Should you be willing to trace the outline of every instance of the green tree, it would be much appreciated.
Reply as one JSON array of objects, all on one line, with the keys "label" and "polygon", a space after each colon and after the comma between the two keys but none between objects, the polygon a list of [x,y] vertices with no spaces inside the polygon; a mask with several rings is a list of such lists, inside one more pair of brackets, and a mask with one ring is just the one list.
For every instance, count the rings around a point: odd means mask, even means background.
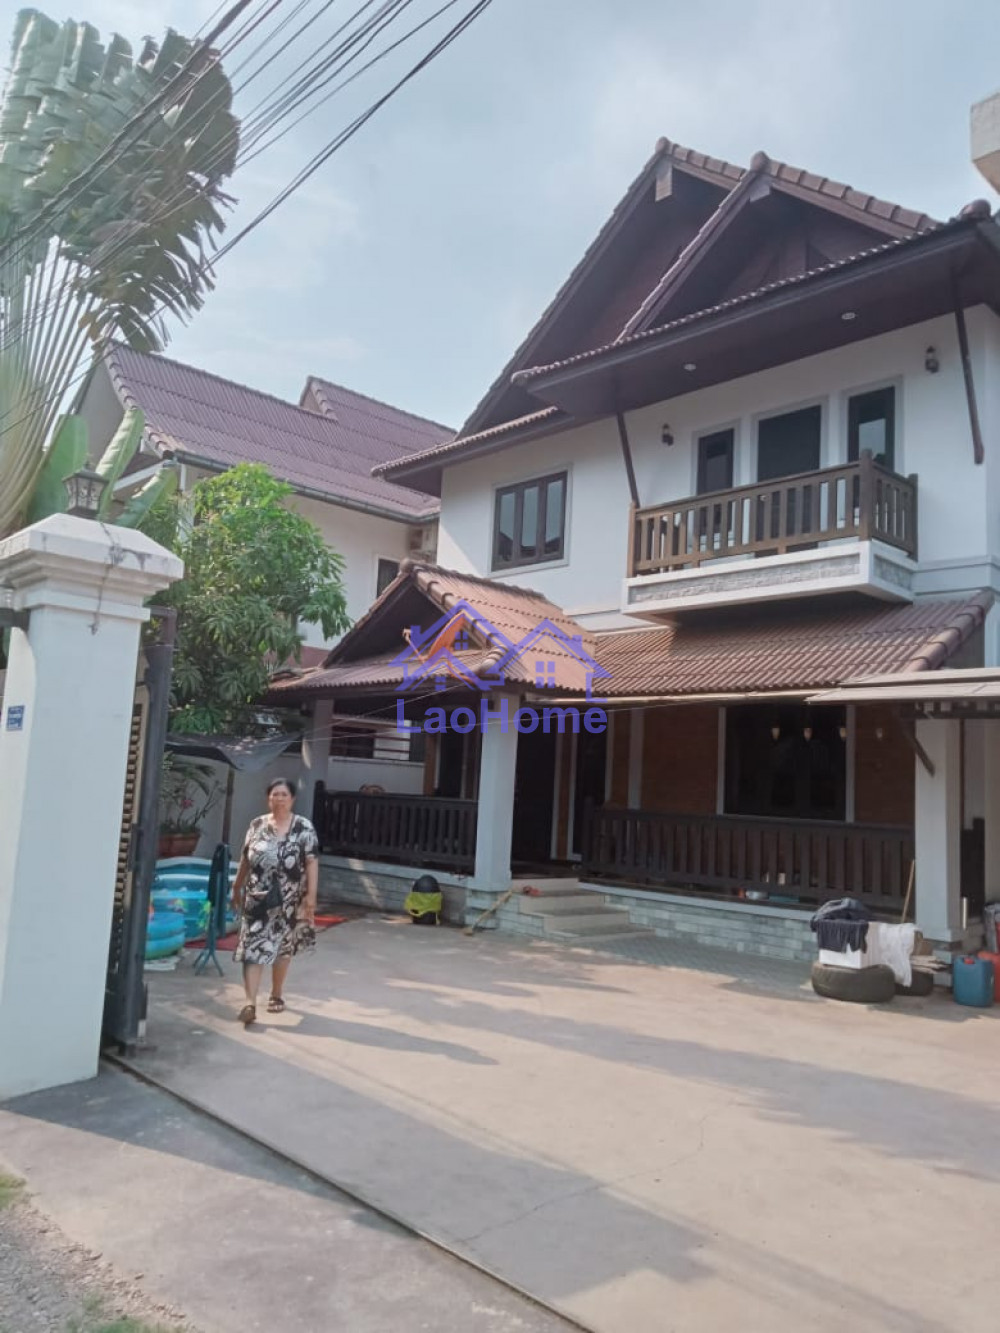
[{"label": "green tree", "polygon": [[147,38],[135,59],[128,43],[115,34],[105,47],[92,25],[70,21],[61,24],[28,8],[15,19],[9,72],[0,101],[0,537],[19,527],[31,502],[55,419],[68,390],[93,350],[115,335],[141,350],[157,350],[165,342],[164,312],[183,319],[199,308],[212,283],[205,261],[224,225],[222,210],[232,202],[221,188],[236,166],[240,130],[231,110],[232,90],[215,53],[170,30],[160,45]]},{"label": "green tree", "polygon": [[171,729],[186,733],[253,734],[254,715],[274,669],[301,656],[300,623],[318,623],[328,638],[343,631],[349,624],[342,578],[343,559],[329,549],[317,527],[287,504],[293,489],[273,477],[263,465],[243,464],[217,477],[197,483],[188,497],[178,497],[161,507],[146,530],[184,558],[185,575],[159,602],[176,607],[178,619],[172,688]]}]

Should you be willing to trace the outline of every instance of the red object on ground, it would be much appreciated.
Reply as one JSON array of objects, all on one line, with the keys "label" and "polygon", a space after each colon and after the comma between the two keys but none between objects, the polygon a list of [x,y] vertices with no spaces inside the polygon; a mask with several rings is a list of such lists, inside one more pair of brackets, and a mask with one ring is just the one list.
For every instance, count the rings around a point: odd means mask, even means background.
[{"label": "red object on ground", "polygon": [[524,886],[521,894],[535,897],[542,896],[542,891],[539,889],[532,886]]},{"label": "red object on ground", "polygon": [[979,952],[979,958],[989,961],[993,964],[994,972],[994,998],[1000,1004],[1000,953],[996,953],[985,950]]},{"label": "red object on ground", "polygon": [[[349,919],[341,916],[317,915],[315,919],[315,926],[318,932],[345,922]],[[239,937],[238,932],[235,931],[216,940],[216,949],[220,951],[231,952],[235,951]],[[185,942],[185,948],[202,950],[205,946],[205,936]]]}]

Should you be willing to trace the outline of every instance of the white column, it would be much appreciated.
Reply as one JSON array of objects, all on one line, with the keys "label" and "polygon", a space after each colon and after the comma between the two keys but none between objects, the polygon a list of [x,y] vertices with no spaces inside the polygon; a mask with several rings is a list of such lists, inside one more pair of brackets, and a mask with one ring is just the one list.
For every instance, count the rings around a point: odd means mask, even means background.
[{"label": "white column", "polygon": [[983,731],[983,806],[985,842],[985,901],[1000,901],[1000,721],[986,721],[981,724]]},{"label": "white column", "polygon": [[[505,729],[496,718],[491,718],[488,728],[481,737],[480,770],[477,816],[477,835],[474,884],[481,890],[501,891],[509,887],[511,876],[511,857],[517,740],[514,718],[519,702],[517,697],[508,697],[508,725]],[[488,705],[491,711],[500,711],[500,697],[491,697]]]},{"label": "white column", "polygon": [[932,777],[921,761],[916,759],[915,826],[916,858],[915,893],[917,926],[928,939],[944,943],[961,938],[960,844],[961,826],[961,787],[959,722],[927,719],[916,723],[916,736],[936,769]]},{"label": "white column", "polygon": [[302,744],[303,788],[300,810],[311,818],[312,804],[316,781],[327,783],[331,742],[331,729],[334,711],[333,700],[321,699],[315,703]]},{"label": "white column", "polygon": [[119,839],[141,624],[149,617],[143,601],[182,575],[182,562],[142,534],[59,514],[0,542],[0,584],[13,589],[13,608],[31,612],[27,630],[12,630],[0,733],[0,1099],[96,1075]]}]

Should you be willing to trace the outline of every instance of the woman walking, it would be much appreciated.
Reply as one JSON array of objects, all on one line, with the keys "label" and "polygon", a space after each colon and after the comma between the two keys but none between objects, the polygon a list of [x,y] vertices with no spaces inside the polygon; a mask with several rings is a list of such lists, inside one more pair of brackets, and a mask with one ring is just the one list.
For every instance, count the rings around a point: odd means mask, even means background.
[{"label": "woman walking", "polygon": [[318,839],[312,823],[293,812],[295,783],[278,777],[267,785],[268,813],[250,822],[233,888],[233,903],[242,914],[235,960],[242,963],[246,1002],[238,1017],[245,1027],[256,1020],[257,995],[264,966],[272,967],[272,985],[266,1011],[279,1014],[285,1010],[283,991],[292,956],[314,945],[318,876]]}]

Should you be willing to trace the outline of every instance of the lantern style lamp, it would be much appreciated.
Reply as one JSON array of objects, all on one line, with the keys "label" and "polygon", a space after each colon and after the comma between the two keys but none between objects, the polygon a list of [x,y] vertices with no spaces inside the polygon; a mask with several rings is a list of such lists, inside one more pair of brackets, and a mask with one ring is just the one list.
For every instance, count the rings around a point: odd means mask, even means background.
[{"label": "lantern style lamp", "polygon": [[107,484],[105,479],[92,469],[84,467],[64,480],[69,502],[67,512],[72,516],[94,519],[98,513],[103,493]]}]

